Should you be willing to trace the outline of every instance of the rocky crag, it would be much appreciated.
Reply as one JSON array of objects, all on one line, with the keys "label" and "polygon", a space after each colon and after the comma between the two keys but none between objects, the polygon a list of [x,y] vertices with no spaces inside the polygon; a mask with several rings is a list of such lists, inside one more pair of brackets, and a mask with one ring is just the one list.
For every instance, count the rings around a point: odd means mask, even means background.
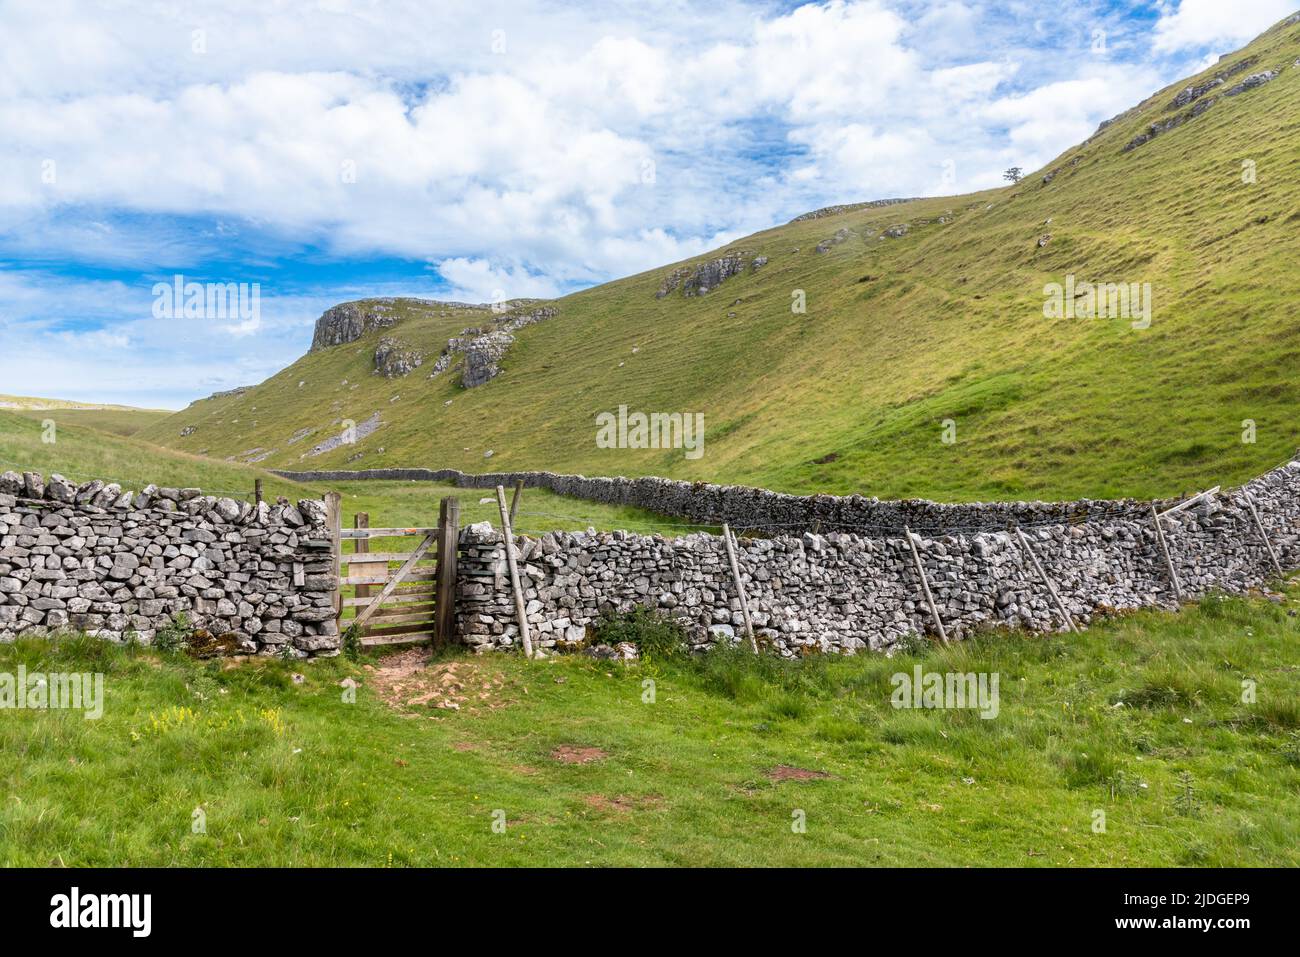
[{"label": "rocky crag", "polygon": [[1123,147],[1122,152],[1130,152],[1163,134],[1199,117],[1219,103],[1263,86],[1279,76],[1285,66],[1280,64],[1274,68],[1252,73],[1214,97],[1207,95],[1226,86],[1229,79],[1256,65],[1258,58],[1248,57],[1199,84],[1188,86],[1176,95],[1166,107],[1168,111],[1180,111],[1166,119],[1150,123],[1143,132],[1134,137]]},{"label": "rocky crag", "polygon": [[[557,308],[534,300],[517,300],[494,304],[476,304],[414,300],[424,307],[441,312],[463,312],[492,317],[489,323],[466,328],[457,336],[448,339],[434,363],[429,378],[440,375],[460,363],[462,387],[473,388],[484,384],[501,373],[500,363],[513,343],[515,333],[526,326],[552,318],[557,314]],[[317,320],[311,351],[353,342],[376,330],[393,328],[402,322],[394,308],[398,301],[393,299],[375,299],[341,304],[328,310]],[[392,379],[405,377],[424,365],[426,353],[397,335],[385,335],[378,341],[374,355],[375,374]]]},{"label": "rocky crag", "polygon": [[662,299],[677,291],[686,298],[705,295],[728,279],[744,272],[747,266],[750,272],[755,272],[767,263],[768,259],[764,256],[753,257],[751,252],[740,250],[728,250],[720,256],[697,264],[678,267],[665,276],[655,298]]},{"label": "rocky crag", "polygon": [[451,367],[458,357],[463,357],[461,383],[464,388],[473,388],[484,384],[500,374],[500,363],[514,342],[514,333],[525,327],[554,317],[558,313],[554,306],[537,306],[522,309],[517,301],[490,326],[464,330],[460,336],[450,339],[436,362],[430,378],[441,374]]},{"label": "rocky crag", "polygon": [[423,364],[424,358],[423,353],[395,337],[386,336],[381,338],[374,355],[375,372],[387,378],[396,378],[408,375]]},{"label": "rocky crag", "polygon": [[850,204],[842,204],[825,207],[802,214],[792,219],[789,223],[796,223],[868,209],[882,208],[903,203],[913,202],[916,198],[890,198]]}]

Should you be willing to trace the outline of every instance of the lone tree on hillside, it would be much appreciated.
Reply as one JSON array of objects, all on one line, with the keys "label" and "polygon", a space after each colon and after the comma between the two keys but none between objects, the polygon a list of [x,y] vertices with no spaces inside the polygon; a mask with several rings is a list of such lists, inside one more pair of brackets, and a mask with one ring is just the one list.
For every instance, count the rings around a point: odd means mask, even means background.
[{"label": "lone tree on hillside", "polygon": [[1013,183],[1017,183],[1022,179],[1023,173],[1022,169],[1019,167],[1011,167],[1005,171],[1003,175],[1004,179]]}]

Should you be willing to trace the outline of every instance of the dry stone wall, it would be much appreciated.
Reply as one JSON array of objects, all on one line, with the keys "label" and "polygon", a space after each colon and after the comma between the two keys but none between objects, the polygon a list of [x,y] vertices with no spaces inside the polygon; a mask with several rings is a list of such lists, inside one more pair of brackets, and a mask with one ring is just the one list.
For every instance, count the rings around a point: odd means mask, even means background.
[{"label": "dry stone wall", "polygon": [[[832,531],[740,540],[739,561],[758,640],[785,655],[890,649],[907,635],[934,631],[911,550],[905,538]],[[610,533],[555,533],[517,540],[527,615],[535,646],[550,650],[578,644],[602,609],[650,605],[686,622],[694,645],[740,638],[743,618],[721,538],[699,533],[676,539],[614,531]],[[991,516],[960,510],[962,520],[989,523],[1020,514],[1038,519],[1022,529],[1074,620],[1083,625],[1099,614],[1173,603],[1171,580],[1148,505],[1139,510],[1133,502],[1104,510],[1089,502],[1081,507],[1082,522],[1055,522],[1043,515],[1073,515],[1068,506],[993,506]],[[1241,487],[1161,519],[1185,599],[1216,590],[1238,593],[1263,585],[1274,574],[1271,559],[1245,504],[1251,496],[1283,567],[1300,566],[1300,462],[1292,462]],[[940,614],[950,638],[997,626],[1018,626],[1041,632],[1066,626],[1012,532],[994,530],[914,538]],[[458,622],[465,641],[479,650],[509,648],[519,641],[501,534],[482,522],[463,531],[458,576]]]},{"label": "dry stone wall", "polygon": [[881,500],[873,497],[821,495],[801,496],[746,486],[726,486],[653,477],[591,477],[536,471],[472,474],[453,469],[388,469],[276,472],[279,476],[309,482],[371,480],[436,482],[477,489],[512,486],[522,480],[526,488],[542,488],[565,496],[607,504],[638,507],[700,525],[719,525],[725,522],[739,529],[755,529],[770,534],[785,531],[852,532],[870,537],[901,532],[906,525],[919,534],[970,533],[1045,522],[1075,523],[1129,518],[1140,521],[1149,513],[1150,503],[1127,500],[1079,500],[1059,503],[1025,502],[946,504],[922,500]]},{"label": "dry stone wall", "polygon": [[332,601],[337,582],[324,502],[314,500],[268,505],[202,495],[201,490],[147,486],[139,495],[102,480],[76,485],[57,475],[0,473],[0,640],[9,641],[19,634],[77,629],[115,642],[134,636],[146,644],[178,614],[185,613],[195,627],[246,653],[335,654],[341,645]]}]

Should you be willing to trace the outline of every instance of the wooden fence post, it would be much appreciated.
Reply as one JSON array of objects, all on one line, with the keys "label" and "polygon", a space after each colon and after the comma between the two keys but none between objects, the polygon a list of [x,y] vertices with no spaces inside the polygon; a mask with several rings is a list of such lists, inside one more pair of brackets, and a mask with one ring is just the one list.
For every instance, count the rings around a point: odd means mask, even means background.
[{"label": "wooden fence post", "polygon": [[324,496],[327,512],[327,524],[331,547],[331,555],[335,582],[333,598],[334,616],[336,622],[341,618],[342,604],[341,575],[339,569],[341,558],[341,550],[342,496],[336,492],[329,492]]},{"label": "wooden fence post", "polygon": [[[369,529],[369,513],[359,512],[354,517],[354,529]],[[356,554],[365,554],[370,552],[369,538],[357,538],[354,542],[354,549]],[[362,598],[370,596],[372,587],[368,585],[356,585],[355,590],[355,597]]]},{"label": "wooden fence post", "polygon": [[459,533],[459,499],[454,497],[442,498],[440,505],[436,601],[436,641],[439,646],[444,646],[455,640],[456,612],[455,606]]},{"label": "wooden fence post", "polygon": [[524,479],[519,479],[516,483],[514,490],[509,512],[509,516],[512,528],[516,518],[518,506],[521,500],[524,487]]},{"label": "wooden fence post", "polygon": [[264,501],[263,492],[263,479],[259,477],[255,479],[254,496],[256,505],[260,505]]},{"label": "wooden fence post", "polygon": [[1176,602],[1181,605],[1183,600],[1181,587],[1167,544],[1160,517],[1153,502],[1151,512],[1157,533],[1158,543],[1166,563]]},{"label": "wooden fence post", "polygon": [[905,525],[905,537],[911,551],[920,578],[924,596],[943,645],[947,647],[949,643],[943,623],[932,595],[922,561],[909,527]]},{"label": "wooden fence post", "polygon": [[503,486],[497,485],[496,492],[503,531],[507,563],[524,653],[528,658],[532,658],[533,654],[522,587],[520,581],[516,560],[512,529]]},{"label": "wooden fence post", "polygon": [[733,537],[728,525],[723,523],[723,535],[728,559],[733,579],[741,607],[745,633],[752,652],[757,654],[758,650],[747,603],[747,597],[742,580]]},{"label": "wooden fence post", "polygon": [[1278,576],[1282,577],[1284,573],[1270,540],[1250,495],[1246,493],[1245,501],[1257,529],[1262,539],[1272,564]]},{"label": "wooden fence post", "polygon": [[1015,531],[1022,549],[1029,558],[1040,579],[1048,590],[1053,601],[1066,623],[1069,630],[1078,635],[1079,630],[1059,595],[1052,580],[1048,577],[1044,569],[1020,528],[1016,526]]}]

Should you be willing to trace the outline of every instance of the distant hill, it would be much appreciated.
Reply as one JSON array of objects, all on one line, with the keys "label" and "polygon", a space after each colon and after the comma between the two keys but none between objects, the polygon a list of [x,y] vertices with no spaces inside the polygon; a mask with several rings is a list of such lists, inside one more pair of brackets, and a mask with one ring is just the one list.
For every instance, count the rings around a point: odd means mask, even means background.
[{"label": "distant hill", "polygon": [[[777,488],[942,499],[1155,495],[1241,481],[1287,458],[1300,442],[1300,274],[1300,23],[1293,17],[1202,73],[1161,90],[1015,185],[962,196],[837,206],[737,241],[720,250],[547,302],[476,305],[375,299],[340,305],[321,318],[311,351],[272,379],[234,394],[200,401],[142,431],[152,442],[271,467],[447,466],[472,471],[538,468],[594,474],[658,474]],[[596,415],[629,411],[705,414],[705,454],[598,447]],[[1149,283],[1151,317],[1086,318],[1085,282],[1136,284],[1139,307]],[[353,422],[356,444],[341,440]]]},{"label": "distant hill", "polygon": [[0,410],[33,418],[54,418],[61,424],[75,424],[123,436],[133,435],[149,425],[162,421],[173,414],[170,410],[142,409],[123,405],[84,403],[67,400],[16,396],[0,394]]}]

